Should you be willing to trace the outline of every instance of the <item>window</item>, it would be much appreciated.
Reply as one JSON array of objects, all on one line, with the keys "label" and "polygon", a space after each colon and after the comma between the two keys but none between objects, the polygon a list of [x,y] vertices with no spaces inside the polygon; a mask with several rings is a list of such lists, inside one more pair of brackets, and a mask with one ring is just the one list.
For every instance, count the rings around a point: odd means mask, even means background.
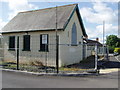
[{"label": "window", "polygon": [[77,45],[77,35],[76,24],[74,23],[72,27],[71,38],[71,45]]},{"label": "window", "polygon": [[23,38],[23,51],[30,51],[30,35],[24,35]]},{"label": "window", "polygon": [[15,50],[15,36],[10,36],[9,39],[9,50]]},{"label": "window", "polygon": [[40,35],[40,51],[48,51],[48,34],[42,34],[44,35]]}]

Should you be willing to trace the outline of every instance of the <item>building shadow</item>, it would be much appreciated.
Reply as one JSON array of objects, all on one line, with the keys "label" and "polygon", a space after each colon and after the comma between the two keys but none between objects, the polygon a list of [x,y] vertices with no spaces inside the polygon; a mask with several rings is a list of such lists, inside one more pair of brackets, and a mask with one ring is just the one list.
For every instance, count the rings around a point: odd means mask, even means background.
[{"label": "building shadow", "polygon": [[98,63],[98,67],[101,68],[120,68],[120,62],[114,61],[99,61]]}]

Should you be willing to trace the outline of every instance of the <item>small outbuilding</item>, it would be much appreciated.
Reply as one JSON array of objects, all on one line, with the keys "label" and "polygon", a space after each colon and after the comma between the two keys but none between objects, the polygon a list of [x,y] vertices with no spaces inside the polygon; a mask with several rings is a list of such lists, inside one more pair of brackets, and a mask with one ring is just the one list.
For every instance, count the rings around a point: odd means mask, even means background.
[{"label": "small outbuilding", "polygon": [[[9,22],[2,30],[2,35],[4,39],[4,60],[7,61],[16,61],[17,42],[19,45],[19,60],[22,62],[28,62],[36,60],[41,61],[45,66],[46,62],[48,66],[55,66],[56,64],[55,57],[56,59],[56,19],[57,21],[57,33],[59,38],[58,47],[59,66],[71,64],[81,62],[79,61],[83,59],[83,38],[87,36],[82,20],[79,10],[78,5],[77,4],[73,4],[69,5],[61,6],[49,8],[37,10],[28,11],[19,13],[11,20]],[[19,41],[18,39],[19,36]],[[56,17],[57,15],[57,19]]]}]

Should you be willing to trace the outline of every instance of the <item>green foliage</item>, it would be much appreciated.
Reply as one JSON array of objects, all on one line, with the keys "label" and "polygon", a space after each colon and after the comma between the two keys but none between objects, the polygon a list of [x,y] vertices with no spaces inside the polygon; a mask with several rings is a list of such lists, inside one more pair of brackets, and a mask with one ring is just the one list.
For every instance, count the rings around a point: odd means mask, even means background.
[{"label": "green foliage", "polygon": [[117,43],[116,41],[116,47],[120,47],[120,38]]},{"label": "green foliage", "polygon": [[115,48],[114,51],[115,52],[120,54],[120,48]]},{"label": "green foliage", "polygon": [[107,39],[106,44],[110,46],[114,46],[117,41],[117,36],[113,35],[111,35],[107,37]]},{"label": "green foliage", "polygon": [[109,53],[114,53],[114,48],[116,47],[112,46],[108,46],[109,50]]},{"label": "green foliage", "polygon": [[109,35],[107,38],[106,42],[106,46],[107,44],[109,48],[109,52],[112,53],[113,53],[115,48],[118,47],[120,47],[120,38],[119,38],[115,35]]}]

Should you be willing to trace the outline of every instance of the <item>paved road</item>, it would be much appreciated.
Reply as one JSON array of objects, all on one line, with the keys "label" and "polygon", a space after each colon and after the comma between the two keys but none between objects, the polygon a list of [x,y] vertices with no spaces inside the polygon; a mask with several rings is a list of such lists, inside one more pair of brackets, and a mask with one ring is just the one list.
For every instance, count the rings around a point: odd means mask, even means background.
[{"label": "paved road", "polygon": [[108,74],[106,75],[94,76],[78,77],[68,77],[52,76],[38,76],[25,74],[21,73],[9,72],[3,71],[2,74],[3,78],[2,76],[2,87],[5,88],[118,88],[118,76],[117,72],[115,73]]},{"label": "paved road", "polygon": [[110,56],[112,57],[108,57],[110,58],[109,62],[105,61],[99,61],[98,63],[100,66],[101,64],[103,68],[120,68],[120,56],[114,57],[116,56]]},{"label": "paved road", "polygon": [[116,56],[115,55],[115,59],[119,62],[120,62],[120,55]]},{"label": "paved road", "polygon": [[[118,88],[118,72],[111,73],[103,75],[95,76],[76,77],[68,77],[52,76],[38,76],[26,74],[21,73],[9,72],[3,71],[2,74],[2,87],[5,88]],[[110,62],[105,64],[106,67],[109,68],[117,68],[120,64],[114,57],[110,57]]]}]

